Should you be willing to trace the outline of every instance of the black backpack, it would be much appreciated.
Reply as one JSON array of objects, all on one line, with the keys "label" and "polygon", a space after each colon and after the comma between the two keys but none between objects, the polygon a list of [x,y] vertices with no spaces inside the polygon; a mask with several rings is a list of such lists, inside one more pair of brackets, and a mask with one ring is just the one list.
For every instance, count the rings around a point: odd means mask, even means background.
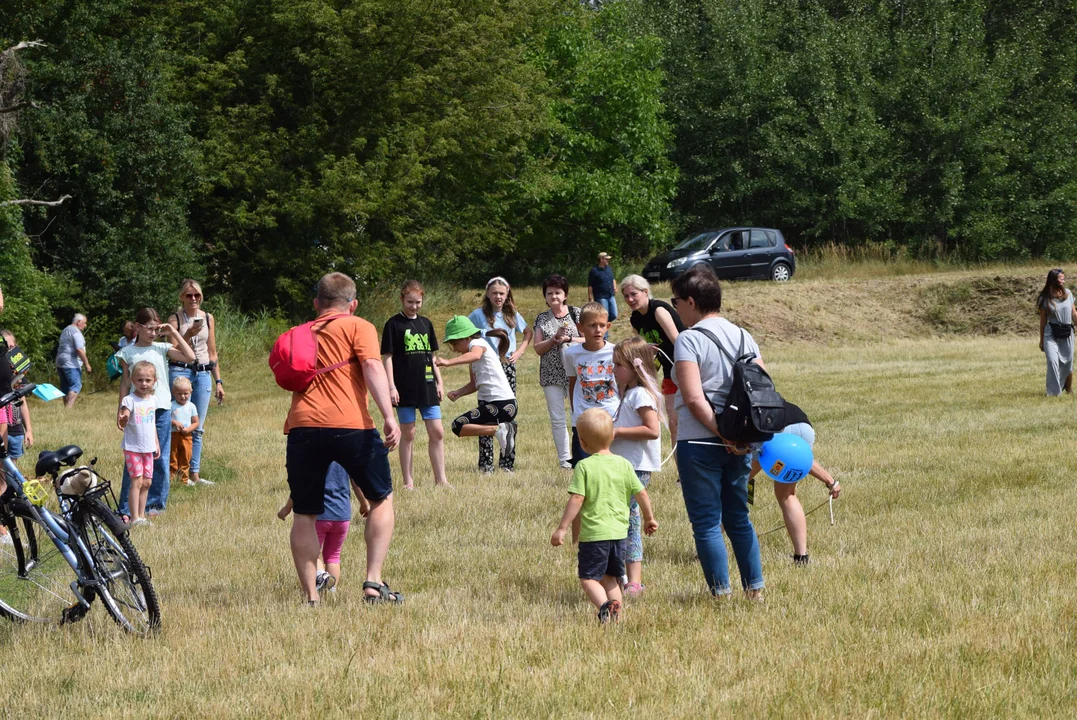
[{"label": "black backpack", "polygon": [[703,328],[690,328],[706,335],[733,364],[732,383],[723,411],[715,413],[715,419],[721,436],[728,441],[738,443],[751,443],[768,441],[785,427],[785,404],[766,371],[752,361],[755,357],[753,353],[744,354],[744,331],[741,329],[741,343],[735,359],[713,333]]}]

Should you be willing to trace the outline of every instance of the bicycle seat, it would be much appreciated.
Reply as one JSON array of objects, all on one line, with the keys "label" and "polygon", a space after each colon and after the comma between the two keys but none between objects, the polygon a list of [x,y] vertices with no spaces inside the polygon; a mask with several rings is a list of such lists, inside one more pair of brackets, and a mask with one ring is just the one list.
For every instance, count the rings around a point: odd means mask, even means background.
[{"label": "bicycle seat", "polygon": [[73,466],[78,459],[82,456],[83,450],[79,447],[75,445],[68,445],[60,448],[56,451],[57,457],[61,464],[66,465]]},{"label": "bicycle seat", "polygon": [[38,461],[35,466],[35,476],[42,477],[47,474],[54,475],[58,472],[61,465],[59,458],[55,452],[46,450],[39,453]]}]

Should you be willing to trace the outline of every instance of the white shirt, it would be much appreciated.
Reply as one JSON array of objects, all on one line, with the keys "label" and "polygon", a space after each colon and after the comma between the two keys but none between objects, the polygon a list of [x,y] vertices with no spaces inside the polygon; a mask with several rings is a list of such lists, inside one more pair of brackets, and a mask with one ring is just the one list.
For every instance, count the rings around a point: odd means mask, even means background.
[{"label": "white shirt", "polygon": [[143,399],[131,393],[122,399],[121,407],[130,411],[130,416],[124,430],[122,449],[129,452],[142,453],[153,453],[157,451],[156,411],[157,405],[154,395]]},{"label": "white shirt", "polygon": [[492,350],[484,339],[473,339],[468,343],[469,351],[477,346],[485,349],[480,358],[471,365],[480,401],[503,400],[513,400],[515,397],[496,351]]},{"label": "white shirt", "polygon": [[607,341],[602,349],[595,351],[587,350],[583,344],[574,344],[563,351],[563,362],[567,377],[576,379],[573,395],[572,427],[576,425],[577,420],[584,411],[593,408],[601,408],[610,414],[611,418],[615,415],[619,401],[614,374],[613,352],[615,345]]},{"label": "white shirt", "polygon": [[[628,460],[635,470],[643,472],[658,472],[661,468],[661,442],[659,437],[653,440],[633,440],[625,438],[615,438],[611,444],[610,451]],[[639,414],[639,408],[648,407],[657,412],[658,408],[650,394],[642,386],[636,386],[629,389],[624,395],[613,423],[615,428],[639,427],[644,424]]]}]

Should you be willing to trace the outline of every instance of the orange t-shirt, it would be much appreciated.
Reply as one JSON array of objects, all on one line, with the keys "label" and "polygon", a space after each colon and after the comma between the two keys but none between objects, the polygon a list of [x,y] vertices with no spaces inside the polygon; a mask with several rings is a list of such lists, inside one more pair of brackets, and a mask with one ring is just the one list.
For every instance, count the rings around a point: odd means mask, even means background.
[{"label": "orange t-shirt", "polygon": [[325,367],[355,357],[357,361],[319,375],[305,391],[293,393],[291,406],[285,426],[285,435],[291,428],[312,427],[356,429],[373,429],[375,425],[367,406],[367,390],[361,364],[367,359],[381,360],[377,331],[372,324],[359,317],[349,316],[332,320],[318,332],[318,367]]}]

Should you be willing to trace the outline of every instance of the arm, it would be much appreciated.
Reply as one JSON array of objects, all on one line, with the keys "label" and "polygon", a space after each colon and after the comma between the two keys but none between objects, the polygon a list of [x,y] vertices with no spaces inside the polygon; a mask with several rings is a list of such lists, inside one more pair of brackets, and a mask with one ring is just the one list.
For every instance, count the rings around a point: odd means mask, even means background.
[{"label": "arm", "polygon": [[130,370],[127,361],[122,358],[118,358],[122,372],[119,390],[119,401],[120,405],[118,409],[117,422],[117,426],[122,430],[127,422],[123,415],[124,409],[122,406],[123,399],[129,394],[130,388]]},{"label": "arm", "polygon": [[[555,336],[550,338],[545,338],[540,327],[534,333],[535,342],[532,346],[536,353],[541,357],[551,350],[564,343]],[[564,342],[569,342],[569,339]]]},{"label": "arm", "polygon": [[646,535],[653,535],[657,530],[659,526],[654,516],[652,508],[647,491],[644,489],[634,496],[640,508],[644,524],[643,529]]},{"label": "arm", "polygon": [[1047,323],[1047,314],[1045,310],[1041,308],[1039,311],[1039,349],[1043,352],[1044,331]]},{"label": "arm", "polygon": [[659,439],[660,435],[660,420],[657,411],[650,407],[639,407],[638,412],[643,425],[624,428],[614,428],[614,438],[643,441]]},{"label": "arm", "polygon": [[279,519],[284,520],[292,511],[292,500],[290,496],[285,504],[281,507],[277,514]]},{"label": "arm", "polygon": [[655,313],[656,320],[664,333],[668,337],[671,342],[675,342],[679,335],[675,324],[669,312],[664,307],[658,307]]},{"label": "arm", "polygon": [[449,399],[454,402],[459,398],[477,392],[477,387],[475,381],[474,373],[473,369],[469,367],[469,382],[460,388],[454,391],[450,391],[448,394]]},{"label": "arm", "polygon": [[172,430],[182,432],[184,428],[176,418],[173,410],[170,414]]},{"label": "arm", "polygon": [[564,537],[570,526],[576,518],[580,510],[585,499],[583,495],[571,494],[560,522],[558,526],[551,537],[551,544],[556,547],[562,546]]},{"label": "arm", "polygon": [[183,434],[190,435],[199,428],[200,424],[200,419],[196,416],[194,416],[190,425],[182,429]]},{"label": "arm", "polygon": [[34,445],[33,433],[30,412],[30,406],[28,402],[24,402],[22,406],[22,415],[25,434],[25,446],[28,448]]},{"label": "arm", "polygon": [[368,358],[362,362],[362,369],[366,385],[370,394],[383,417],[384,425],[385,447],[389,450],[395,449],[400,437],[400,431],[389,396],[389,390],[383,366],[379,358]]},{"label": "arm", "polygon": [[594,296],[593,289],[589,283],[588,288],[588,299],[589,303],[594,301]]},{"label": "arm", "polygon": [[87,356],[84,348],[79,348],[76,352],[84,364],[86,369],[87,373],[92,373],[93,371],[90,363]]},{"label": "arm", "polygon": [[195,362],[196,358],[193,350],[184,338],[178,334],[171,325],[166,323],[160,325],[168,337],[172,339],[173,345],[167,352],[167,357],[178,362],[185,362],[190,363]]},{"label": "arm", "polygon": [[830,492],[831,498],[837,498],[841,490],[840,483],[834,479],[826,469],[817,461],[813,460],[813,464],[809,473],[824,483]]},{"label": "arm", "polygon": [[206,313],[207,322],[209,327],[209,331],[207,345],[208,356],[211,363],[216,363],[212,370],[215,386],[215,393],[219,404],[223,403],[225,395],[221,375],[219,359],[215,338],[215,320],[212,314]]},{"label": "arm", "polygon": [[485,349],[482,345],[476,345],[466,353],[462,354],[456,358],[448,359],[439,357],[435,358],[435,364],[440,367],[450,367],[465,364],[472,364],[480,359]]},{"label": "arm", "polygon": [[369,500],[365,496],[357,484],[352,480],[351,486],[355,494],[359,500],[360,506],[359,510],[360,516],[364,518],[368,517],[371,508]]},{"label": "arm", "polygon": [[706,397],[702,389],[699,367],[695,362],[685,361],[677,361],[676,366],[676,373],[682,397],[692,416],[707,428],[710,432],[719,435],[712,406]]},{"label": "arm", "polygon": [[390,400],[394,407],[399,405],[399,393],[395,385],[395,381],[391,355],[383,355],[382,360],[389,389],[390,396]]},{"label": "arm", "polygon": [[440,369],[435,362],[433,365],[433,372],[435,379],[439,402],[444,396],[444,384],[442,376],[440,372]]},{"label": "arm", "polygon": [[577,380],[575,376],[568,376],[568,390],[569,410],[570,414],[574,412],[573,397],[574,399],[574,390]]},{"label": "arm", "polygon": [[516,363],[524,354],[534,335],[534,331],[531,327],[527,327],[523,332],[523,343],[519,344],[515,352],[510,357],[511,363]]}]

